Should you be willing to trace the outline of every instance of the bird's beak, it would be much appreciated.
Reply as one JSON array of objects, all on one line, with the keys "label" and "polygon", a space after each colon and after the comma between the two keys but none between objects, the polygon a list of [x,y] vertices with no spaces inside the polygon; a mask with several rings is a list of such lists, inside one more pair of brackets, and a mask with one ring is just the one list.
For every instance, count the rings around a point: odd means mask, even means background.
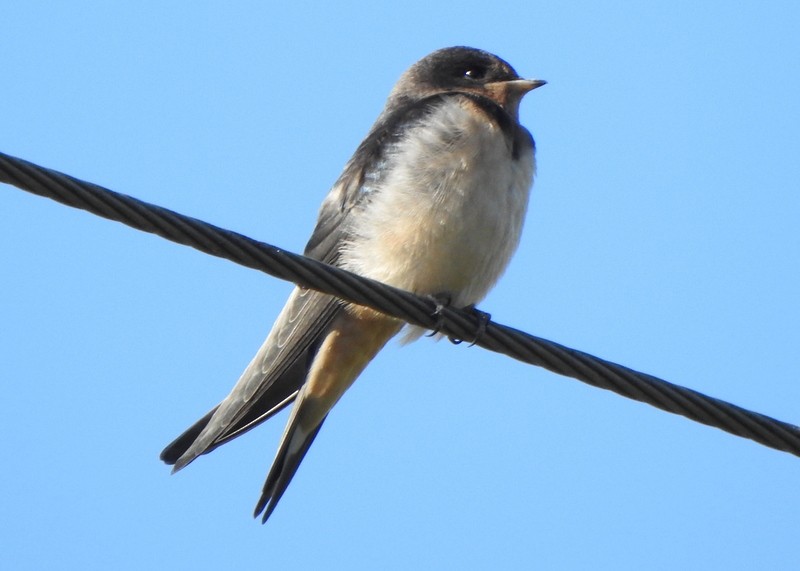
[{"label": "bird's beak", "polygon": [[517,118],[519,105],[522,98],[525,94],[533,90],[546,84],[546,81],[540,80],[517,79],[513,80],[494,82],[486,84],[486,88],[492,98],[508,111],[513,117]]},{"label": "bird's beak", "polygon": [[516,94],[520,97],[525,94],[546,84],[546,80],[532,79],[519,79],[505,82],[506,88],[511,92]]}]

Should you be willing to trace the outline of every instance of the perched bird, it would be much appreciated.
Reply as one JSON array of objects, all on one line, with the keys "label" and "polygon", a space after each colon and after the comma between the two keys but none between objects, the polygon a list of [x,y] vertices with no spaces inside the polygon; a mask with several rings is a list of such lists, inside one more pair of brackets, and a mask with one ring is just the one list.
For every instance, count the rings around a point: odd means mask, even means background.
[{"label": "perched bird", "polygon": [[[441,48],[417,62],[400,77],[375,123],[322,203],[316,226],[305,250],[305,255],[415,293],[445,299],[456,308],[471,306],[483,298],[500,276],[518,245],[535,168],[534,142],[529,132],[518,123],[518,108],[523,95],[546,82],[521,79],[509,64],[488,52],[466,47]],[[367,308],[346,303],[331,296],[298,287],[292,292],[266,340],[227,397],[162,451],[161,459],[178,471],[198,457],[251,429],[294,401],[291,413],[254,514],[265,522],[274,510],[332,407],[386,342],[400,331],[404,322]],[[410,328],[408,339],[419,337],[423,330]]]}]

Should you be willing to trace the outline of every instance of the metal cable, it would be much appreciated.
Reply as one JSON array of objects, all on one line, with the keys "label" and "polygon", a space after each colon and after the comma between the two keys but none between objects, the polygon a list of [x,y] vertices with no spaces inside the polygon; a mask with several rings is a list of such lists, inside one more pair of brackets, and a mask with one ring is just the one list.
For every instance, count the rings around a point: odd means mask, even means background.
[{"label": "metal cable", "polygon": [[[438,310],[432,301],[244,236],[34,164],[0,153],[0,180],[19,188],[168,239],[300,285],[327,293],[354,303],[367,306],[428,329],[437,328],[442,333],[454,339],[471,339],[480,326],[480,317],[468,311],[445,307]],[[800,456],[800,428],[697,392],[499,324],[488,322],[476,345],[651,405],[661,409],[795,455]]]}]

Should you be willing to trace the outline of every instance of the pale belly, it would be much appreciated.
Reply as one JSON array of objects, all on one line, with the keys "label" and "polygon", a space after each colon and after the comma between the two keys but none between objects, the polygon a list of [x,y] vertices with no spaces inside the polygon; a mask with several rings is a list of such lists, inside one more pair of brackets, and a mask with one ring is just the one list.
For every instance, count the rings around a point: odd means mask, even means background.
[{"label": "pale belly", "polygon": [[[533,152],[529,151],[513,161],[508,142],[499,127],[481,116],[475,116],[456,103],[438,110],[433,125],[415,130],[398,143],[388,159],[388,172],[353,226],[353,237],[342,252],[342,266],[355,272],[421,295],[448,293],[456,307],[472,304],[481,300],[503,272],[518,244],[525,214],[534,170]],[[470,120],[469,135],[453,136],[455,125],[462,125]]]}]

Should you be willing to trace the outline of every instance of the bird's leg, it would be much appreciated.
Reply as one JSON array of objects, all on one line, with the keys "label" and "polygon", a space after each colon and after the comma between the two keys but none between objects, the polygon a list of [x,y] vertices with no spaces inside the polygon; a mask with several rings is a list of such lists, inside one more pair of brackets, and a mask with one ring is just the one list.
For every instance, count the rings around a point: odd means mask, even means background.
[{"label": "bird's leg", "polygon": [[[452,298],[448,291],[440,293],[426,296],[436,304],[434,315],[437,319],[435,326],[427,336],[431,337],[438,334],[443,324],[443,317],[442,310],[447,307],[450,307]],[[469,346],[475,345],[485,333],[487,325],[491,320],[491,315],[476,308],[475,304],[470,304],[462,309],[474,315],[478,322],[478,326],[476,330],[472,341]],[[460,344],[465,340],[449,336],[448,339],[452,344]]]},{"label": "bird's leg", "polygon": [[[469,346],[470,347],[474,346],[484,335],[488,324],[491,320],[491,314],[482,311],[476,308],[475,304],[471,304],[463,308],[463,310],[472,313],[474,317],[478,320],[478,326],[475,332],[474,337]],[[454,344],[459,344],[464,341],[450,337],[448,339]]]},{"label": "bird's leg", "polygon": [[440,292],[440,293],[428,295],[427,298],[434,302],[436,306],[433,314],[436,319],[436,322],[433,329],[425,336],[432,337],[438,334],[443,324],[442,310],[445,308],[450,306],[452,299],[451,293],[445,292]]}]

